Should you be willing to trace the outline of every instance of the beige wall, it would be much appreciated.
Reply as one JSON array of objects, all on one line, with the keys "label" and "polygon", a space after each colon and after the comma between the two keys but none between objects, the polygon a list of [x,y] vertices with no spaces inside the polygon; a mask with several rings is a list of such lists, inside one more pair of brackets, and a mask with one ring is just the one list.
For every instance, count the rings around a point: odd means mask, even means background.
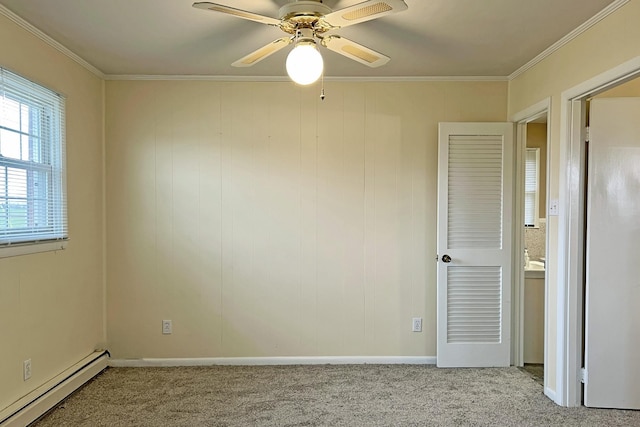
[{"label": "beige wall", "polygon": [[[108,341],[115,357],[156,357],[326,355],[435,355],[435,226],[437,122],[444,121],[500,121],[551,96],[550,198],[558,198],[561,92],[640,54],[640,2],[633,1],[508,84],[502,83],[425,82],[421,83],[327,83],[327,100],[319,102],[317,90],[299,89],[288,83],[166,82],[107,82],[107,173]],[[0,64],[67,95],[68,182],[71,241],[68,251],[0,259],[0,321],[4,326],[0,350],[0,408],[3,408],[89,353],[103,339],[102,166],[102,81],[4,18],[0,18]],[[557,216],[548,219],[550,237],[549,278],[549,372],[556,370],[555,343],[558,235]],[[175,332],[169,337],[160,335],[160,320],[173,319]],[[33,379],[21,381],[23,359],[33,360]],[[424,333],[410,333],[410,318],[424,316]],[[553,374],[549,379],[551,390],[556,387]]]},{"label": "beige wall", "polygon": [[[506,82],[326,83],[326,101],[319,101],[318,87],[300,89],[289,83],[235,83],[196,81],[108,81],[106,91],[108,266],[108,342],[114,358],[261,356],[434,356],[436,352],[436,272],[435,267],[437,152],[437,124],[441,121],[505,121],[508,89]],[[411,317],[424,317],[423,333],[411,333]],[[173,320],[173,335],[161,335],[161,319]]]},{"label": "beige wall", "polygon": [[[549,184],[549,198],[559,198],[559,176],[566,172],[559,167],[560,149],[561,93],[587,80],[640,55],[640,25],[637,24],[640,19],[640,1],[633,0],[532,68],[509,83],[509,116],[515,114],[548,97],[552,98],[552,103],[550,115],[551,137],[548,148],[550,159]],[[549,217],[547,224],[549,232],[549,257],[547,263],[549,298],[547,305],[549,309],[547,345],[549,358],[547,369],[552,375],[548,377],[550,389],[556,391],[556,379],[554,373],[557,366],[556,355],[557,299],[557,266],[555,262],[558,256],[558,217]]]},{"label": "beige wall", "polygon": [[[71,239],[68,250],[0,259],[0,355],[0,411],[92,352],[98,343],[103,340],[103,266],[102,139],[102,80],[79,65],[0,15],[0,65],[66,95],[66,113],[69,227]],[[32,359],[32,378],[25,382],[22,377],[23,359]]]},{"label": "beige wall", "polygon": [[613,97],[640,97],[640,78],[635,78],[627,82],[612,88],[597,95],[596,98]]}]

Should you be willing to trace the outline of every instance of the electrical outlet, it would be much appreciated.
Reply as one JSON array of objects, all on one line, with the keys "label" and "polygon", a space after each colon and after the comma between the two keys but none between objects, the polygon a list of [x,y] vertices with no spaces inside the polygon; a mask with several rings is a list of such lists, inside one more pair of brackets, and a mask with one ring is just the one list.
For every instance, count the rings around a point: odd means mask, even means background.
[{"label": "electrical outlet", "polygon": [[559,200],[557,199],[550,199],[549,202],[549,212],[548,212],[550,216],[558,216],[559,214]]},{"label": "electrical outlet", "polygon": [[172,334],[172,321],[170,320],[163,320],[162,323],[162,333],[165,334]]},{"label": "electrical outlet", "polygon": [[412,331],[415,332],[421,332],[422,330],[422,319],[421,317],[417,317],[412,319]]},{"label": "electrical outlet", "polygon": [[31,359],[28,359],[23,361],[23,377],[24,381],[26,381],[31,378]]}]

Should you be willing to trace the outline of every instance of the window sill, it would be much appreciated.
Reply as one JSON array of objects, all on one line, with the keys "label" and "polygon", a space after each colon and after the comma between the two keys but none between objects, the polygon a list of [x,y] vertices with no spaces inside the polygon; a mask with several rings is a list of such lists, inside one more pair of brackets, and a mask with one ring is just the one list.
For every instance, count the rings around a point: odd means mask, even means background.
[{"label": "window sill", "polygon": [[62,250],[66,249],[69,240],[59,240],[61,241],[56,241],[25,244],[19,244],[0,247],[0,258],[5,258],[38,253]]}]

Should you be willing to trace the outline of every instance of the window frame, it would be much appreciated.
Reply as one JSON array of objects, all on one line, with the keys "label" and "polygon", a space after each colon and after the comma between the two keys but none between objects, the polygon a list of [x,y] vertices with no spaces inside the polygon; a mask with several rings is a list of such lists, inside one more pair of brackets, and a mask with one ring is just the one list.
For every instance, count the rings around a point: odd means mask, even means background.
[{"label": "window frame", "polygon": [[[65,130],[65,97],[47,88],[10,71],[0,67],[0,97],[7,110],[0,110],[0,129],[6,137],[19,138],[20,155],[8,155],[6,151],[0,151],[0,179],[4,180],[0,195],[0,205],[4,205],[4,218],[0,218],[0,258],[65,249],[68,242],[68,217],[67,208]],[[18,228],[11,224],[10,200],[22,199],[26,212],[13,218],[18,221],[24,220],[25,226]],[[11,111],[19,117],[19,123],[10,123]],[[23,145],[25,140],[30,154],[23,156]],[[27,130],[23,126],[23,113],[28,116]],[[17,110],[6,107],[8,103],[17,103]],[[10,193],[12,185],[14,194]]]}]

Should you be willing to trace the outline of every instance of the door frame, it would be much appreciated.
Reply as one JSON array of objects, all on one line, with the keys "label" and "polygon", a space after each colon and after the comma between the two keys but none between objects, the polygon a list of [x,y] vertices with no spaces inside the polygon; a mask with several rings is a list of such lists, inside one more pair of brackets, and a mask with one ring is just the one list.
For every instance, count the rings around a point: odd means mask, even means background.
[{"label": "door frame", "polygon": [[558,405],[574,407],[582,405],[582,390],[580,376],[582,365],[583,310],[582,303],[584,298],[582,285],[584,262],[583,257],[585,233],[584,228],[584,202],[583,198],[584,180],[584,126],[586,114],[586,99],[620,84],[640,76],[640,55],[567,90],[562,92],[561,97],[559,200],[558,246],[557,265],[557,335],[556,348],[557,352],[556,389],[553,397],[545,391]]},{"label": "door frame", "polygon": [[[546,167],[547,174],[546,185],[546,193],[547,201],[545,205],[548,206],[550,180],[548,179],[550,161],[551,125],[551,98],[548,97],[522,111],[517,113],[510,117],[510,121],[516,123],[516,187],[514,217],[514,223],[519,225],[514,233],[514,253],[513,266],[524,266],[524,250],[525,246],[524,235],[524,157],[526,146],[526,128],[527,124],[543,116],[547,116],[547,146]],[[523,268],[514,268],[513,281],[513,303],[512,320],[512,364],[516,366],[524,366],[524,288],[525,280]],[[544,365],[546,371],[547,363],[547,347],[546,342],[548,335],[547,329],[548,303],[548,274],[545,274],[544,323]],[[547,227],[545,239],[545,259],[548,260],[549,235]],[[547,388],[548,375],[545,371],[544,380],[546,390]]]}]

